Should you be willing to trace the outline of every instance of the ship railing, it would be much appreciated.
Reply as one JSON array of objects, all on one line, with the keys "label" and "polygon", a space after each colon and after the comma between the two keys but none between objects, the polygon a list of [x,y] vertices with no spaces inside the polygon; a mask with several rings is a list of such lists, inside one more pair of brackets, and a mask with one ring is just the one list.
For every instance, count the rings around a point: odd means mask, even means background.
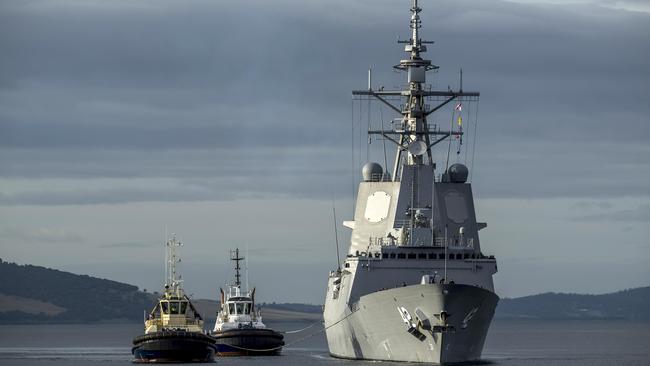
[{"label": "ship railing", "polygon": [[[420,228],[429,228],[430,230],[430,219],[423,215],[421,218],[416,219],[413,226],[411,224],[411,220],[394,220],[394,227],[397,228],[410,229],[411,227]],[[424,218],[425,220],[421,219]]]},{"label": "ship railing", "polygon": [[[407,122],[400,118],[395,118],[397,119],[393,119],[390,123],[390,127],[394,132],[403,133],[407,133]],[[427,130],[431,132],[436,132],[440,130],[440,127],[435,123],[427,123]]]},{"label": "ship railing", "polygon": [[[449,238],[445,239],[445,237],[441,235],[435,235],[432,244],[435,247],[443,248],[446,246],[451,249],[474,249],[474,238],[463,238],[459,239],[455,238]],[[379,248],[383,247],[399,245],[399,241],[397,238],[389,236],[383,237],[374,237],[370,236],[368,244],[368,251],[376,250]],[[410,245],[413,246],[423,246],[421,245]]]},{"label": "ship railing", "polygon": [[375,247],[379,247],[392,246],[396,245],[397,241],[397,239],[393,237],[369,237],[369,246],[371,250]]},{"label": "ship railing", "polygon": [[[149,319],[145,321],[147,327],[148,326],[155,325],[159,327],[167,326],[171,326],[170,325],[168,321],[163,321],[163,319],[159,318],[155,318],[153,319]],[[182,324],[178,324],[172,325],[175,327],[182,327],[194,325],[201,325],[202,321],[199,319],[195,319],[193,320],[187,320]]]}]

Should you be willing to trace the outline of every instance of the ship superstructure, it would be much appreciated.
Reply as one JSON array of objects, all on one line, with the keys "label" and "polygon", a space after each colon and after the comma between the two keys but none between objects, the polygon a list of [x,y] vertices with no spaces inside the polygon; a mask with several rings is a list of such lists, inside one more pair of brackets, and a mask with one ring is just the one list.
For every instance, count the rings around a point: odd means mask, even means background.
[{"label": "ship superstructure", "polygon": [[[403,90],[373,90],[369,81],[368,90],[353,91],[354,96],[372,98],[388,106],[400,116],[389,130],[369,130],[369,135],[379,135],[397,146],[393,170],[387,173],[379,163],[368,163],[362,169],[363,180],[359,186],[353,221],[343,222],[352,231],[349,251],[341,267],[330,273],[324,312],[324,317],[328,344],[331,355],[343,358],[443,363],[479,360],[498,298],[494,291],[492,276],[497,270],[496,258],[482,254],[478,232],[488,225],[476,221],[471,185],[468,181],[468,168],[460,163],[449,165],[437,176],[435,157],[431,148],[447,139],[463,138],[462,128],[443,130],[428,121],[431,115],[453,102],[459,110],[463,103],[478,100],[479,92],[462,91],[462,81],[459,90],[431,90],[426,82],[427,72],[439,68],[421,56],[430,42],[421,39],[419,33],[421,26],[419,2],[414,0],[411,9],[411,39],[402,41],[409,56],[394,67],[407,73],[408,84]],[[400,99],[401,105],[392,104],[395,99]]]}]

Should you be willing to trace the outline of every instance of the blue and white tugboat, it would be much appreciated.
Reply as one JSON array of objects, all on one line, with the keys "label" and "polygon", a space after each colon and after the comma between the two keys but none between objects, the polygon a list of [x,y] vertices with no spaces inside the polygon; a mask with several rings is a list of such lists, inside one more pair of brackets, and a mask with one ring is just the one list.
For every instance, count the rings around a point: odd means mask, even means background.
[{"label": "blue and white tugboat", "polygon": [[226,293],[220,288],[221,309],[218,313],[214,328],[211,335],[215,341],[218,356],[246,356],[269,355],[279,355],[284,345],[282,334],[266,327],[262,320],[260,310],[256,308],[254,300],[255,288],[251,291],[242,291],[241,286],[240,261],[245,258],[239,256],[239,248],[231,252],[231,258],[235,263],[235,284],[229,285]]},{"label": "blue and white tugboat", "polygon": [[145,335],[137,336],[133,341],[132,353],[135,363],[179,363],[202,362],[213,362],[215,352],[214,339],[205,334],[203,327],[203,320],[181,287],[181,281],[176,271],[176,263],[181,262],[175,250],[183,244],[172,235],[172,239],[167,242],[166,281],[164,293],[145,321]]}]

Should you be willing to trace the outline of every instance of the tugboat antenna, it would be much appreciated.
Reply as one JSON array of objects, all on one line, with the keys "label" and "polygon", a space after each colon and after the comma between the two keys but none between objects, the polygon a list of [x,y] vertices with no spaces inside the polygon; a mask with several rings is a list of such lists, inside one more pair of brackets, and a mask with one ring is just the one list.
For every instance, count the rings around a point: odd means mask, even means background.
[{"label": "tugboat antenna", "polygon": [[170,288],[173,293],[176,293],[180,286],[181,280],[177,275],[176,270],[176,264],[181,261],[177,253],[178,248],[182,246],[182,242],[176,239],[176,234],[172,233],[172,238],[167,241],[166,262],[166,273],[167,277],[166,282],[166,288]]},{"label": "tugboat antenna", "polygon": [[245,270],[246,282],[246,291],[248,291],[250,287],[249,286],[249,276],[248,257],[248,244],[246,244]]},{"label": "tugboat antenna", "polygon": [[235,286],[239,288],[241,287],[241,276],[240,272],[241,268],[239,262],[244,259],[244,257],[240,257],[239,254],[239,250],[237,247],[234,252],[234,254],[232,250],[231,253],[231,260],[235,261],[236,265],[235,270],[236,270],[235,277]]}]

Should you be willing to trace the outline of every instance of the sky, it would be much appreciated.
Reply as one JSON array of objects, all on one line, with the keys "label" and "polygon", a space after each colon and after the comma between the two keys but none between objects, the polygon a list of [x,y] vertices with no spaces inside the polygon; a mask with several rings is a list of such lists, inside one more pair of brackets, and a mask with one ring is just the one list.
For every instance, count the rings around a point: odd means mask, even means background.
[{"label": "sky", "polygon": [[[353,198],[361,167],[367,160],[384,161],[375,144],[366,157],[364,103],[353,104],[350,90],[366,88],[368,67],[373,69],[373,84],[393,88],[404,82],[404,75],[391,70],[405,54],[395,40],[408,38],[409,2],[405,0],[262,1],[154,0],[8,0],[0,2],[0,258],[6,261],[34,264],[126,282],[151,291],[162,288],[165,232],[177,234],[183,241],[181,269],[187,291],[200,298],[217,298],[218,288],[232,279],[228,249],[240,247],[248,259],[249,284],[256,286],[259,301],[323,303],[328,272],[337,266],[332,211],[334,201],[338,222],[352,218]],[[489,224],[480,234],[483,252],[497,256],[500,272],[494,276],[497,293],[505,298],[545,292],[603,293],[650,284],[650,1],[553,1],[421,1],[422,37],[436,41],[425,55],[441,68],[431,79],[436,88],[456,87],[461,67],[465,89],[480,90],[481,99],[468,123],[478,129],[464,147],[475,146],[471,175],[478,219]],[[396,117],[386,108],[373,104],[366,112],[374,126]],[[338,225],[342,252],[347,247],[350,231]],[[448,123],[449,113],[443,111],[439,123]]]}]

